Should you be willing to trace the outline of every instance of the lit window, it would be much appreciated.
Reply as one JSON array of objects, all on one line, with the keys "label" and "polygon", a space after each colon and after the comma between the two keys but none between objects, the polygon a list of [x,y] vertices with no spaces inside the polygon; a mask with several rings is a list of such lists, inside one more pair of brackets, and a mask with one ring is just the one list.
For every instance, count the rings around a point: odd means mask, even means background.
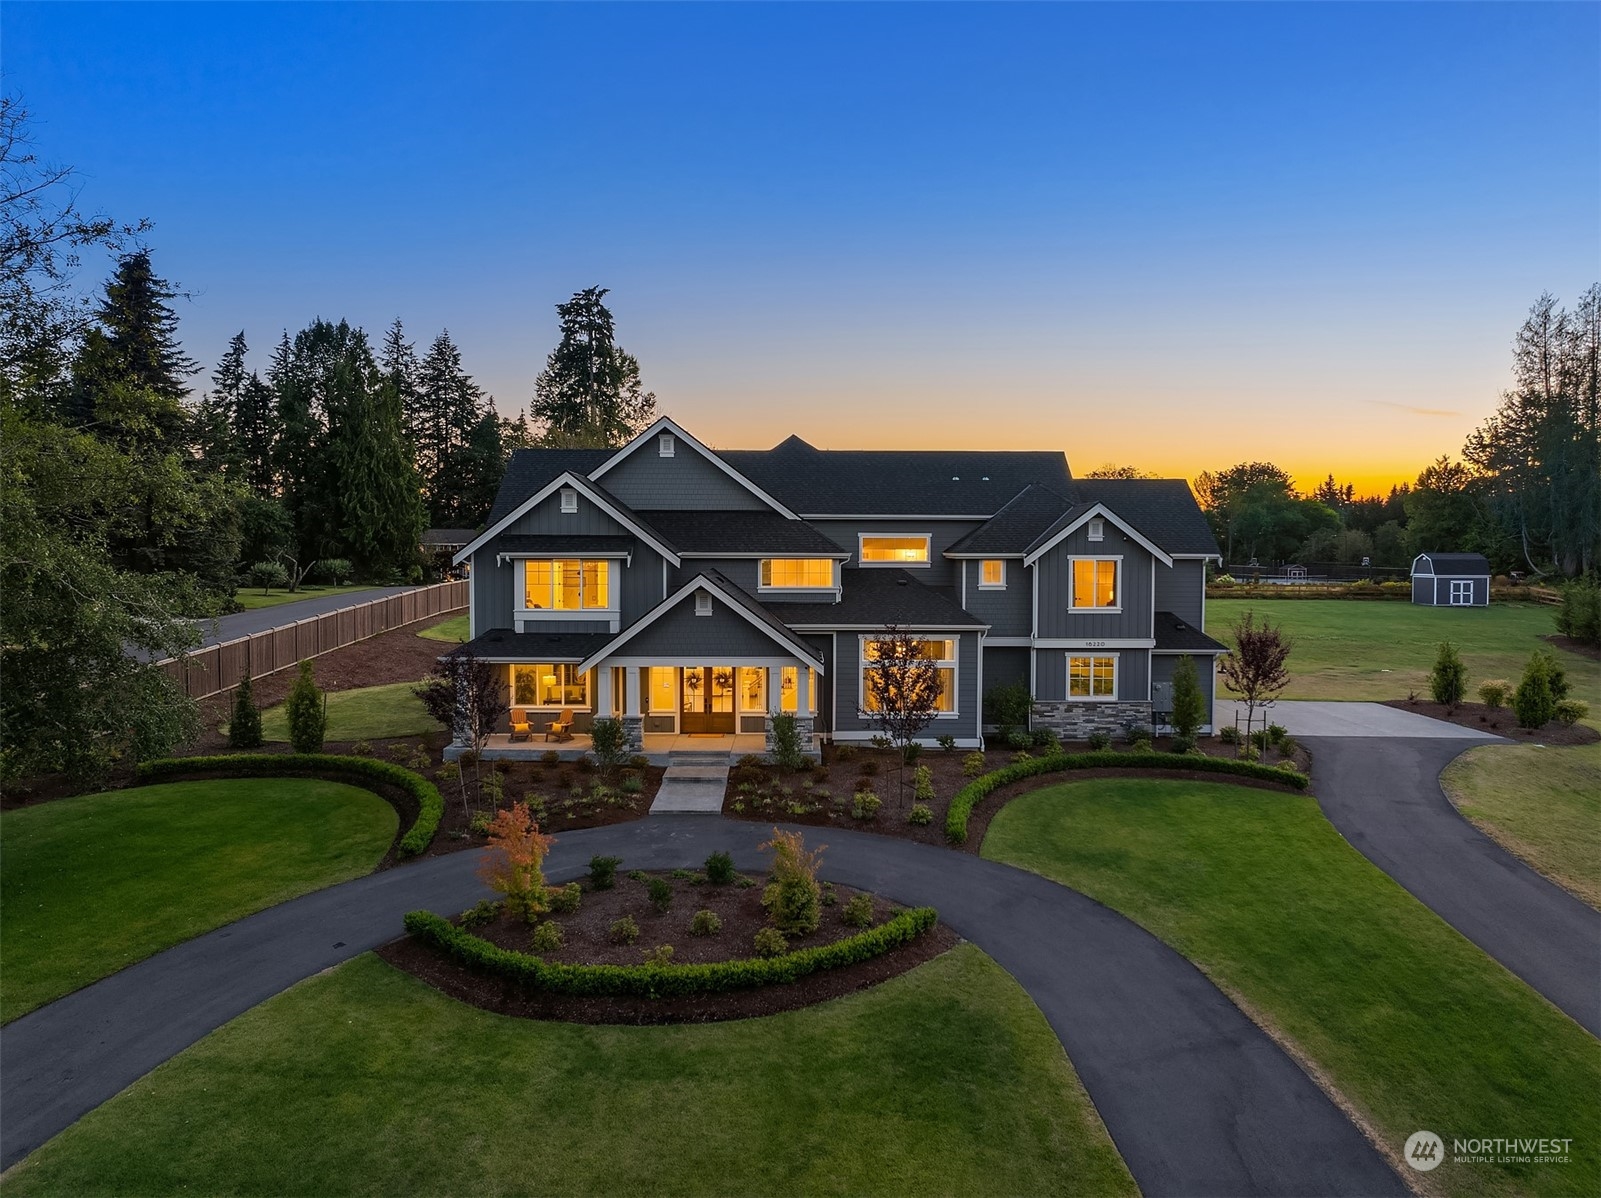
[{"label": "lit window", "polygon": [[1072,587],[1071,606],[1075,609],[1115,608],[1118,604],[1117,575],[1119,563],[1113,559],[1075,559],[1072,563]]},{"label": "lit window", "polygon": [[[956,642],[951,639],[923,639],[916,642],[916,656],[935,664],[940,683],[939,694],[933,707],[938,713],[950,714],[955,712],[956,680]],[[861,697],[863,710],[873,711],[878,709],[877,687],[872,680],[878,670],[873,664],[882,658],[882,645],[878,640],[864,639],[862,645]]]},{"label": "lit window", "polygon": [[677,670],[671,667],[650,667],[649,672],[648,690],[649,696],[649,710],[653,713],[674,713],[678,708]]},{"label": "lit window", "polygon": [[1068,698],[1076,699],[1116,698],[1116,656],[1068,656]]},{"label": "lit window", "polygon": [[575,664],[565,663],[518,665],[513,667],[513,703],[520,706],[556,708],[567,707],[584,707],[588,705],[588,674],[579,671]]},{"label": "lit window", "polygon": [[1104,541],[1104,520],[1100,518],[1092,518],[1088,524],[1087,539],[1092,542]]},{"label": "lit window", "polygon": [[609,583],[611,561],[604,559],[555,559],[525,561],[524,609],[568,611],[584,609],[609,609],[610,588]]},{"label": "lit window", "polygon": [[[790,713],[797,713],[797,689],[798,667],[786,666],[780,668],[780,711]],[[816,675],[814,671],[806,669],[809,711],[816,712]]]},{"label": "lit window", "polygon": [[675,456],[675,436],[670,433],[663,433],[658,435],[658,452],[660,457],[670,458]]},{"label": "lit window", "polygon": [[760,587],[767,589],[826,589],[834,587],[834,561],[826,559],[763,559],[760,564]]},{"label": "lit window", "polygon": [[930,539],[928,535],[914,536],[873,536],[863,535],[860,539],[859,561],[864,564],[886,564],[891,565],[928,564],[930,560]]},{"label": "lit window", "polygon": [[979,586],[983,589],[1004,589],[1006,585],[1006,562],[1002,559],[987,559],[981,561]]},{"label": "lit window", "polygon": [[766,676],[767,672],[765,668],[746,667],[740,670],[740,711],[751,713],[764,713],[768,710],[766,698]]},{"label": "lit window", "polygon": [[578,496],[575,488],[562,488],[560,492],[560,510],[564,513],[576,513],[578,509]]}]

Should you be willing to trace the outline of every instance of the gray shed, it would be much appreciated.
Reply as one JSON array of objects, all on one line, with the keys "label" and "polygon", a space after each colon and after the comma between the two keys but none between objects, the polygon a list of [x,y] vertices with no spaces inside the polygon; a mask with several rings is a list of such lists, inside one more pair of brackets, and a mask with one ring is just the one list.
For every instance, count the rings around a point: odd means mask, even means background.
[{"label": "gray shed", "polygon": [[1411,567],[1412,601],[1416,605],[1439,606],[1487,606],[1489,602],[1491,573],[1488,561],[1484,555],[1473,553],[1424,553],[1416,557]]}]

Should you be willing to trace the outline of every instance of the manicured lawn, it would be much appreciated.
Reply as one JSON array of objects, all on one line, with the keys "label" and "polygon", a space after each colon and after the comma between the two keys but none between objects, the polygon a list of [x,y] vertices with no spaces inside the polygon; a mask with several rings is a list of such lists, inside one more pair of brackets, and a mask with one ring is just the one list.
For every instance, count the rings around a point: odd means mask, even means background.
[{"label": "manicured lawn", "polygon": [[465,613],[448,618],[421,631],[418,635],[430,639],[454,643],[465,643],[470,637],[469,616]]},{"label": "manicured lawn", "polygon": [[235,599],[244,610],[254,610],[314,598],[356,593],[376,589],[370,584],[352,584],[340,586],[320,586],[304,585],[294,592],[279,588],[271,588],[264,593],[261,588],[242,588],[236,592]]},{"label": "manicured lawn", "polygon": [[1590,904],[1601,908],[1601,743],[1581,746],[1489,745],[1471,750],[1451,763],[1442,775],[1442,785],[1464,815],[1509,851]]},{"label": "manicured lawn", "polygon": [[0,825],[5,870],[0,873],[0,939],[5,949],[0,980],[0,1019],[7,1020],[174,944],[299,894],[364,874],[379,862],[396,832],[397,816],[390,804],[363,788],[309,779],[246,779],[157,785],[59,800],[7,813]]},{"label": "manicured lawn", "polygon": [[[406,682],[327,693],[327,741],[352,741],[426,734],[440,729],[413,692],[416,683]],[[263,734],[268,741],[287,742],[289,737],[285,704],[280,704],[262,711]]]},{"label": "manicured lawn", "polygon": [[[1538,638],[1555,632],[1554,607],[1530,604],[1494,603],[1487,608],[1428,608],[1395,601],[1317,600],[1207,600],[1206,631],[1225,643],[1231,643],[1229,629],[1238,616],[1249,609],[1281,626],[1295,643],[1287,665],[1292,679],[1282,699],[1367,700],[1405,699],[1410,690],[1427,699],[1428,676],[1441,640],[1451,640],[1458,648],[1468,669],[1468,698],[1473,699],[1479,682],[1499,678],[1516,683],[1532,651],[1549,646]],[[1601,714],[1601,664],[1558,650],[1572,684],[1574,697],[1587,701],[1595,713]],[[1219,684],[1219,699],[1229,697]]]},{"label": "manicured lawn", "polygon": [[7,1194],[157,1193],[328,1194],[1133,1194],[1134,1186],[1046,1021],[1014,981],[972,946],[962,946],[908,974],[860,994],[787,1014],[720,1024],[645,1028],[520,1021],[456,1003],[369,954],[307,982],[235,1020],[68,1129],[7,1176]]},{"label": "manicured lawn", "polygon": [[1298,1046],[1348,1099],[1395,1154],[1420,1127],[1451,1137],[1544,1135],[1573,1138],[1571,1164],[1444,1164],[1428,1176],[1427,1188],[1452,1195],[1488,1193],[1595,1194],[1601,1190],[1601,1045],[1370,864],[1325,821],[1314,799],[1204,783],[1118,778],[1052,786],[1014,799],[991,822],[982,852],[1073,886],[1136,920],[1185,955]]}]

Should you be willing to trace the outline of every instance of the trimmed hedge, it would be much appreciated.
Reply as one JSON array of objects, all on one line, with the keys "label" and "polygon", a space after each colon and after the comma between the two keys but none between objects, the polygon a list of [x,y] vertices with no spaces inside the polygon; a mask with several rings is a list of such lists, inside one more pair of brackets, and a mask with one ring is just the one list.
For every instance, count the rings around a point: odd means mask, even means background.
[{"label": "trimmed hedge", "polygon": [[576,996],[670,998],[698,995],[793,982],[806,975],[875,958],[918,937],[936,924],[937,914],[933,908],[923,907],[905,910],[878,927],[830,944],[786,953],[779,956],[683,965],[640,964],[636,966],[551,963],[534,956],[500,947],[455,926],[432,912],[421,910],[406,914],[404,922],[407,932],[469,968],[532,988]]},{"label": "trimmed hedge", "polygon": [[958,791],[952,800],[947,814],[946,833],[951,843],[962,844],[967,840],[967,825],[973,808],[979,801],[1003,786],[1029,777],[1053,772],[1105,768],[1161,769],[1226,774],[1273,782],[1304,790],[1310,782],[1305,774],[1230,758],[1218,758],[1195,754],[1180,754],[1157,752],[1127,752],[1102,750],[1071,754],[1060,754],[1015,763],[979,777]]},{"label": "trimmed hedge", "polygon": [[392,763],[364,757],[327,754],[269,754],[234,754],[155,760],[139,764],[134,774],[137,781],[175,780],[201,773],[243,777],[312,776],[332,781],[348,781],[356,784],[377,783],[398,788],[417,802],[418,816],[396,845],[396,856],[403,858],[423,853],[431,844],[444,811],[443,798],[435,785],[420,775]]}]

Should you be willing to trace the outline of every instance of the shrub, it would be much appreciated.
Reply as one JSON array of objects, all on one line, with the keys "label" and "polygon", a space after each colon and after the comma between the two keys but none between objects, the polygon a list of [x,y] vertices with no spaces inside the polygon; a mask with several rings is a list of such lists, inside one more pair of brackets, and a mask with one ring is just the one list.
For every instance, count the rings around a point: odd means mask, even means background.
[{"label": "shrub", "polygon": [[493,921],[499,914],[502,908],[502,903],[489,900],[481,900],[471,908],[461,914],[458,919],[458,926],[469,929],[479,927]]},{"label": "shrub", "polygon": [[1554,695],[1546,655],[1537,651],[1531,656],[1513,697],[1513,707],[1519,726],[1528,729],[1538,729],[1554,718],[1557,699]]},{"label": "shrub", "polygon": [[643,792],[645,785],[643,777],[638,774],[630,774],[625,776],[620,783],[620,789],[624,794],[637,795]]},{"label": "shrub", "polygon": [[1234,745],[1239,743],[1240,737],[1239,729],[1233,725],[1226,725],[1220,729],[1218,735],[1222,743],[1229,745]]},{"label": "shrub", "polygon": [[319,754],[323,748],[326,730],[326,698],[315,684],[312,665],[308,659],[299,662],[299,673],[289,693],[286,704],[286,714],[291,744],[298,754]]},{"label": "shrub", "polygon": [[1430,689],[1433,700],[1440,704],[1453,707],[1461,702],[1466,692],[1466,669],[1456,648],[1450,641],[1440,643],[1435,663],[1430,674]]},{"label": "shrub", "polygon": [[954,753],[957,748],[956,738],[950,734],[944,734],[937,737],[937,743],[942,751],[949,753]]},{"label": "shrub", "polygon": [[774,828],[771,840],[760,846],[763,851],[772,850],[774,854],[772,871],[773,881],[766,895],[770,921],[781,931],[793,934],[806,934],[816,929],[820,920],[820,887],[816,879],[823,849],[806,850],[802,833]]},{"label": "shrub", "polygon": [[873,907],[871,895],[861,893],[852,897],[842,909],[840,919],[849,926],[860,928],[872,927],[873,917]]},{"label": "shrub", "polygon": [[595,759],[602,772],[608,776],[612,775],[630,755],[630,749],[625,728],[621,720],[608,717],[594,720],[591,727],[591,744]]},{"label": "shrub", "polygon": [[535,928],[531,938],[531,946],[535,953],[548,953],[558,951],[563,945],[564,939],[562,930],[558,924],[547,920],[541,923]]},{"label": "shrub", "polygon": [[762,927],[754,936],[753,945],[758,956],[769,959],[778,957],[786,952],[788,946],[786,937],[776,927]]},{"label": "shrub", "polygon": [[704,869],[708,881],[716,885],[725,885],[733,882],[735,878],[735,868],[731,853],[720,850],[709,854],[704,863]]},{"label": "shrub", "polygon": [[487,811],[478,811],[473,814],[469,823],[469,830],[473,835],[487,837],[489,833],[493,815]]},{"label": "shrub", "polygon": [[1026,728],[1020,727],[1008,728],[1005,734],[1005,740],[1008,747],[1014,750],[1026,750],[1032,747],[1034,743],[1033,736]]},{"label": "shrub", "polygon": [[286,569],[279,562],[264,561],[252,564],[248,572],[251,585],[262,588],[264,593],[271,588],[283,588],[288,585],[289,579]]},{"label": "shrub", "polygon": [[914,802],[908,813],[908,823],[919,826],[926,826],[932,823],[933,817],[932,807],[923,802]]},{"label": "shrub", "polygon": [[481,880],[492,889],[505,896],[507,909],[532,921],[545,911],[548,897],[541,866],[556,838],[540,833],[525,804],[518,802],[509,809],[498,811],[489,826],[489,840],[478,873]]},{"label": "shrub", "polygon": [[1255,748],[1258,752],[1264,751],[1270,747],[1271,739],[1270,734],[1265,730],[1259,730],[1250,734],[1249,741],[1250,745]]},{"label": "shrub", "polygon": [[1557,629],[1564,635],[1591,646],[1601,646],[1601,580],[1591,578],[1570,582],[1563,588],[1561,604],[1556,616]]},{"label": "shrub", "polygon": [[1197,742],[1194,735],[1176,734],[1171,739],[1171,752],[1178,754],[1184,754],[1193,753],[1196,749]]},{"label": "shrub", "polygon": [[973,751],[966,754],[963,758],[962,772],[964,776],[971,778],[981,775],[985,770],[986,761],[984,752],[979,751]]},{"label": "shrub", "polygon": [[348,559],[340,558],[327,558],[317,562],[310,573],[319,584],[339,586],[349,583],[354,577],[354,567]]},{"label": "shrub", "polygon": [[864,760],[860,763],[859,770],[859,774],[864,777],[871,777],[876,775],[879,770],[879,762],[875,759],[869,758]]},{"label": "shrub", "polygon": [[648,875],[643,870],[635,869],[628,872],[626,876],[628,879],[642,883],[646,883],[650,880]]},{"label": "shrub", "polygon": [[1563,726],[1570,727],[1586,717],[1590,711],[1587,703],[1583,701],[1569,698],[1558,701],[1554,704],[1553,710],[1554,718]]},{"label": "shrub", "polygon": [[590,858],[589,865],[589,878],[592,889],[599,891],[615,887],[616,871],[622,860],[620,857],[595,855]]},{"label": "shrub", "polygon": [[1132,745],[1142,740],[1149,741],[1151,737],[1151,730],[1147,725],[1139,724],[1130,724],[1124,728],[1124,738],[1126,742]]},{"label": "shrub", "polygon": [[916,761],[919,757],[923,747],[921,743],[914,741],[910,741],[904,747],[902,753],[902,759],[905,764],[910,764]]},{"label": "shrub", "polygon": [[1091,751],[1097,751],[1108,750],[1111,745],[1111,737],[1109,733],[1102,731],[1091,732],[1087,740],[1088,746]]},{"label": "shrub", "polygon": [[773,760],[782,768],[792,771],[799,769],[805,760],[796,716],[789,713],[781,713],[772,717],[771,739]]},{"label": "shrub", "polygon": [[1278,743],[1277,750],[1282,757],[1286,759],[1292,758],[1299,748],[1299,744],[1293,737],[1286,735]]},{"label": "shrub", "polygon": [[550,910],[563,914],[571,914],[578,910],[581,902],[582,890],[576,881],[560,887],[547,889],[547,900]]},{"label": "shrub", "polygon": [[1018,682],[1009,685],[992,688],[985,694],[983,706],[983,721],[1001,727],[1026,725],[1032,712],[1033,698],[1026,683]]},{"label": "shrub", "polygon": [[1049,728],[1041,728],[1033,731],[1031,738],[1031,747],[1042,750],[1047,754],[1058,752],[1060,748],[1060,740],[1056,732]]},{"label": "shrub", "polygon": [[1505,680],[1486,680],[1479,685],[1477,693],[1481,701],[1489,708],[1498,709],[1504,706],[1513,689],[1511,683]]},{"label": "shrub", "polygon": [[1259,761],[1262,752],[1254,745],[1247,745],[1241,749],[1238,756],[1239,760],[1250,763],[1254,763]]},{"label": "shrub", "polygon": [[918,765],[914,771],[913,791],[915,800],[924,803],[930,802],[934,799],[935,795],[931,769],[924,765]]},{"label": "shrub", "polygon": [[608,936],[610,941],[615,944],[631,944],[636,941],[640,933],[636,922],[631,915],[625,915],[612,923],[609,929]]},{"label": "shrub", "polygon": [[1542,649],[1537,651],[1543,658],[1553,698],[1558,701],[1568,698],[1570,694],[1570,685],[1564,669],[1556,655],[1549,650]]},{"label": "shrub", "polygon": [[1011,760],[1014,762],[1033,760],[1036,755],[1026,750],[1020,750],[1012,754]]},{"label": "shrub", "polygon": [[628,759],[627,763],[630,768],[642,771],[648,768],[650,764],[649,757],[641,753],[631,754]]},{"label": "shrub", "polygon": [[834,906],[837,902],[837,895],[834,883],[826,881],[821,884],[822,900],[823,906]]},{"label": "shrub", "polygon": [[[359,756],[373,756],[373,750],[371,744],[366,740],[360,740],[353,743],[350,751],[352,755]],[[490,779],[485,779],[486,785]],[[498,782],[498,775],[496,779]]]},{"label": "shrub", "polygon": [[853,798],[852,809],[852,814],[855,819],[864,821],[876,818],[881,806],[881,799],[871,789],[857,791]]},{"label": "shrub", "polygon": [[1277,748],[1288,734],[1286,729],[1282,726],[1274,723],[1268,725],[1266,729],[1267,738],[1270,745]]},{"label": "shrub", "polygon": [[540,756],[541,762],[547,766],[557,766],[560,762],[560,755],[558,751],[553,749],[549,749],[542,752]]},{"label": "shrub", "polygon": [[260,747],[263,743],[261,715],[253,699],[252,681],[248,670],[242,674],[234,699],[228,734],[229,747],[237,749],[250,749]]},{"label": "shrub", "polygon": [[855,746],[848,744],[840,744],[835,747],[834,754],[836,761],[841,762],[847,762],[853,759],[856,755],[857,751]]},{"label": "shrub", "polygon": [[693,935],[702,936],[709,936],[718,933],[722,928],[722,920],[716,913],[708,909],[703,909],[696,912],[692,918],[690,930]]},{"label": "shrub", "polygon": [[672,945],[659,945],[654,948],[641,950],[643,960],[647,966],[653,966],[664,967],[670,965],[674,950]]},{"label": "shrub", "polygon": [[1203,721],[1205,714],[1205,701],[1199,687],[1197,673],[1193,658],[1187,654],[1181,656],[1175,665],[1172,680],[1171,700],[1172,708],[1170,720],[1176,735],[1193,738]]},{"label": "shrub", "polygon": [[664,879],[658,878],[650,878],[647,883],[647,890],[650,901],[658,912],[665,913],[669,910],[672,901],[673,891],[670,883]]}]

